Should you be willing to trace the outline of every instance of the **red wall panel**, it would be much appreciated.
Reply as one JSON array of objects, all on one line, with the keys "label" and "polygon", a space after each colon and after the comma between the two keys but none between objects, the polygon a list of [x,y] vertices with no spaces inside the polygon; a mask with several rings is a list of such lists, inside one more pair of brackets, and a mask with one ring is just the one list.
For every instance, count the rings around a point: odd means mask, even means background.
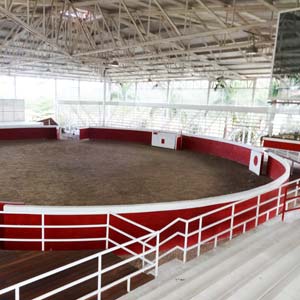
[{"label": "red wall panel", "polygon": [[79,136],[80,140],[83,139],[89,139],[89,134],[90,128],[82,128],[84,129],[80,129],[80,134]]},{"label": "red wall panel", "polygon": [[0,131],[0,140],[13,140],[32,139],[57,139],[57,129],[54,127],[41,127],[39,128],[1,128]]},{"label": "red wall panel", "polygon": [[280,162],[273,158],[274,157],[269,156],[268,160],[267,171],[267,176],[273,179],[273,180],[278,178],[279,177],[284,174],[285,170],[285,168]]},{"label": "red wall panel", "polygon": [[264,138],[263,143],[263,147],[271,148],[288,150],[295,151],[300,151],[300,143],[295,141],[295,143],[294,143],[291,141],[285,142],[285,140],[280,141],[276,140],[265,140]]},{"label": "red wall panel", "polygon": [[239,163],[248,166],[250,161],[251,149],[241,146],[229,143],[217,141],[218,140],[213,140],[207,139],[200,137],[183,136],[182,147],[184,149],[198,152],[205,153],[217,156],[238,162]]},{"label": "red wall panel", "polygon": [[120,129],[97,128],[96,128],[89,128],[88,135],[90,139],[100,139],[115,140],[127,142],[131,142],[140,143],[148,145],[151,145],[152,136],[152,132],[144,131]]}]

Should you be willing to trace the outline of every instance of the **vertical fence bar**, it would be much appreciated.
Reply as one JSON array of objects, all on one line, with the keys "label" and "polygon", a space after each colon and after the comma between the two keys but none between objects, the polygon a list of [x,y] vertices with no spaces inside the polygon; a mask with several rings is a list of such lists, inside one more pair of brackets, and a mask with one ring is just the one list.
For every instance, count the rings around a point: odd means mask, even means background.
[{"label": "vertical fence bar", "polygon": [[261,196],[260,194],[257,198],[257,203],[256,212],[255,227],[259,226],[258,225],[259,216],[259,212],[260,204]]},{"label": "vertical fence bar", "polygon": [[197,255],[198,256],[200,256],[201,252],[201,247],[202,231],[202,221],[203,223],[202,218],[203,220],[202,215],[199,220],[199,227],[198,240]]},{"label": "vertical fence bar", "polygon": [[127,292],[130,292],[131,286],[130,285],[131,281],[130,283],[131,278],[129,277],[127,280]]},{"label": "vertical fence bar", "polygon": [[15,300],[20,300],[20,291],[19,287],[16,287],[15,290]]},{"label": "vertical fence bar", "polygon": [[98,291],[97,296],[97,300],[101,300],[101,296],[102,282],[102,256],[101,253],[98,257],[98,276],[97,289]]},{"label": "vertical fence bar", "polygon": [[299,192],[298,194],[299,190],[299,184],[300,180],[298,179],[296,182],[296,187],[295,198],[296,198],[295,202],[295,206],[296,208],[299,202],[299,198],[298,200]]},{"label": "vertical fence bar", "polygon": [[188,239],[188,232],[189,222],[186,221],[185,224],[185,232],[184,243],[184,247],[183,262],[185,263],[187,260],[187,255]]},{"label": "vertical fence bar", "polygon": [[145,243],[144,241],[142,248],[142,254],[143,252],[142,259],[142,268],[146,267],[145,266]]},{"label": "vertical fence bar", "polygon": [[42,251],[45,251],[45,216],[43,212],[41,215],[41,245]]},{"label": "vertical fence bar", "polygon": [[282,186],[280,186],[279,189],[278,194],[277,205],[276,212],[276,216],[279,215],[280,206],[281,204],[281,200]]},{"label": "vertical fence bar", "polygon": [[110,219],[110,215],[111,214],[107,213],[107,217],[106,230],[106,241],[105,248],[108,249],[109,245],[109,233]]},{"label": "vertical fence bar", "polygon": [[286,207],[287,195],[287,191],[288,189],[286,185],[285,189],[283,203],[282,217],[282,221],[284,221],[285,217]]},{"label": "vertical fence bar", "polygon": [[232,207],[231,213],[230,228],[230,235],[229,239],[232,240],[233,232],[234,220],[235,208],[235,204],[233,204]]},{"label": "vertical fence bar", "polygon": [[159,254],[160,242],[160,231],[157,231],[156,236],[156,252],[155,267],[155,277],[159,276],[158,275],[159,258]]}]

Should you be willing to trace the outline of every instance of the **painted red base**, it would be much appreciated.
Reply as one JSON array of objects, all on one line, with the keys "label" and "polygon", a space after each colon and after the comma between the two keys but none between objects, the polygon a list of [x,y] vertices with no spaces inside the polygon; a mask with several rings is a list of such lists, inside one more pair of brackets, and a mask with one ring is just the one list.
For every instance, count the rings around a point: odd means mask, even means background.
[{"label": "painted red base", "polygon": [[57,131],[56,127],[48,127],[44,126],[46,127],[41,127],[35,128],[37,127],[27,128],[1,128],[0,131],[0,140],[15,140],[36,139],[57,139]]},{"label": "painted red base", "polygon": [[141,143],[142,144],[151,145],[152,133],[151,131],[126,130],[103,128],[88,128],[84,129],[80,129],[80,139],[92,139],[111,140],[115,140],[127,142]]},{"label": "painted red base", "polygon": [[263,139],[263,147],[270,148],[287,150],[294,151],[300,151],[300,142],[298,141],[287,140],[281,139],[283,140],[278,139],[266,138],[268,139]]}]

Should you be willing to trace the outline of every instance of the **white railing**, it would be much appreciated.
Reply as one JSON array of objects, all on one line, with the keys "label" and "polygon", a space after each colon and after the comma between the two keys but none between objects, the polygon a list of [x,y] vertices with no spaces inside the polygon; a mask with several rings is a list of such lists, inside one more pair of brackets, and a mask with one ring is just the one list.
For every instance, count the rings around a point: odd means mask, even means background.
[{"label": "white railing", "polygon": [[[106,250],[89,256],[19,283],[1,290],[0,295],[14,291],[16,300],[20,300],[20,289],[27,285],[94,259],[98,259],[98,267],[97,271],[37,297],[35,300],[42,300],[93,278],[97,278],[98,286],[96,290],[78,299],[83,300],[97,295],[97,299],[100,300],[102,292],[122,282],[127,282],[127,290],[130,291],[131,278],[141,273],[154,269],[157,277],[159,263],[162,259],[178,250],[183,254],[183,262],[187,262],[189,251],[195,250],[198,257],[201,253],[202,247],[207,243],[216,248],[220,240],[231,239],[237,234],[241,234],[282,213],[284,205],[297,205],[299,199],[300,179],[288,182],[266,194],[262,194],[251,198],[231,203],[190,219],[177,218],[158,231],[154,231],[122,216],[114,214],[107,214],[105,224],[72,225],[45,225],[45,215],[41,213],[41,225],[1,225],[2,228],[39,228],[41,232],[41,238],[35,239],[19,239],[1,238],[0,241],[11,241],[20,242],[37,241],[41,243],[41,248],[45,250],[45,243],[49,242],[88,241],[105,241]],[[45,228],[90,228],[92,227],[104,227],[106,231],[105,237],[94,238],[46,239],[45,234]],[[105,286],[102,285],[102,275],[125,264],[132,262],[137,259],[141,260],[143,266],[135,272],[125,276]],[[121,249],[132,256],[110,267],[103,268],[102,261],[104,255]],[[110,221],[113,216],[147,233],[142,236],[136,237],[122,229],[112,225]],[[126,237],[129,241],[121,243],[111,237],[112,230]],[[141,251],[134,251],[128,247],[132,245],[140,245]],[[148,259],[147,255],[153,257]],[[115,245],[110,248],[110,244]]]},{"label": "white railing", "polygon": [[300,163],[300,152],[298,151],[294,151],[281,149],[269,148],[268,151],[282,157],[292,161],[293,162]]},{"label": "white railing", "polygon": [[[97,259],[97,271],[48,292],[33,299],[34,300],[42,300],[52,296],[94,278],[97,279],[98,284],[97,289],[79,298],[81,300],[88,299],[93,296],[97,296],[97,300],[101,300],[101,293],[123,282],[127,282],[127,291],[129,292],[131,288],[131,279],[140,274],[154,269],[157,276],[158,272],[158,243],[151,244],[146,240],[153,240],[158,241],[158,233],[124,217],[114,214],[107,214],[106,218],[107,220],[105,224],[73,225],[45,225],[45,215],[41,214],[41,225],[8,225],[10,224],[1,225],[1,228],[39,228],[41,231],[41,238],[32,239],[12,238],[1,238],[0,241],[12,242],[40,242],[42,250],[45,250],[45,242],[78,242],[105,241],[106,250],[97,253],[70,263],[29,279],[0,290],[0,295],[6,294],[10,292],[14,292],[14,300],[21,300],[20,293],[21,288],[51,276],[65,271],[69,269],[83,264],[92,260]],[[45,228],[57,229],[76,228],[105,228],[106,232],[105,237],[95,238],[77,238],[49,239],[45,238]],[[142,267],[136,271],[127,275],[104,286],[102,284],[102,275],[136,260],[142,261]],[[110,224],[110,219],[112,216],[120,219],[147,232],[147,233],[139,237],[135,237],[116,227]],[[120,250],[124,253],[130,255],[130,257],[108,267],[104,268],[102,264],[104,255],[110,254]],[[112,230],[130,240],[129,241],[121,243],[111,237]],[[140,247],[143,251],[133,251],[130,246]],[[146,258],[150,255],[155,256],[155,260]],[[19,213],[8,213],[11,214],[21,214]],[[0,213],[5,215],[5,212]]]},{"label": "white railing", "polygon": [[[205,244],[212,243],[214,248],[217,247],[220,237],[223,241],[226,238],[230,240],[237,234],[242,234],[251,228],[255,228],[261,223],[265,222],[274,217],[282,213],[284,205],[286,211],[289,206],[296,207],[300,199],[300,179],[295,180],[284,184],[280,187],[268,192],[276,195],[264,200],[265,194],[259,195],[253,198],[237,201],[200,215],[190,219],[177,218],[159,231],[159,249],[160,253],[159,260],[160,260],[178,250],[183,253],[183,262],[187,262],[187,255],[190,250],[196,249],[197,256],[201,255],[201,247]],[[175,244],[166,251],[162,247],[173,240]],[[220,218],[215,214],[223,214],[227,210],[226,217]],[[214,222],[204,222],[210,218],[214,218],[218,220]],[[172,227],[175,228],[175,232],[168,233]],[[222,225],[226,228],[219,231],[218,226],[222,228]],[[183,225],[181,230],[176,230],[180,225]],[[196,229],[191,228],[194,222]],[[244,204],[247,208],[241,208]],[[181,238],[183,242],[177,242]],[[216,233],[211,233],[215,229]],[[167,235],[163,238],[165,232]]]}]

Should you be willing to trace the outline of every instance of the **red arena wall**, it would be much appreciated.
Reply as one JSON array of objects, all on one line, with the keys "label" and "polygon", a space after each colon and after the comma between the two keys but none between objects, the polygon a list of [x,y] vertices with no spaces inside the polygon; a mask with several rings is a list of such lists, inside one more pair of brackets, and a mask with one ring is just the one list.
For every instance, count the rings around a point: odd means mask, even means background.
[{"label": "red arena wall", "polygon": [[221,142],[220,140],[216,140],[209,138],[195,137],[187,136],[183,136],[182,149],[190,150],[192,151],[204,153],[216,156],[235,161],[241,164],[245,165],[249,165],[251,150],[250,148],[242,147],[239,145],[232,144],[227,142]]},{"label": "red arena wall", "polygon": [[263,141],[263,147],[270,148],[287,150],[294,151],[300,151],[300,141],[295,141],[282,139],[270,138],[264,138]]},{"label": "red arena wall", "polygon": [[81,129],[80,132],[80,139],[92,139],[111,140],[115,140],[127,142],[141,143],[142,144],[151,145],[152,133],[151,131],[129,130],[123,129],[125,130],[105,128],[98,129],[100,128],[89,128],[85,129]]},{"label": "red arena wall", "polygon": [[[228,217],[232,214],[231,208],[227,208],[211,213],[210,212],[234,202],[242,200],[247,200],[235,206],[235,213],[247,208],[250,209],[235,217],[234,222],[256,216],[256,209],[251,209],[259,200],[262,204],[261,211],[276,207],[278,199],[270,200],[278,194],[279,187],[289,179],[289,167],[277,155],[269,155],[267,170],[269,175],[274,181],[264,186],[249,191],[204,199],[152,204],[81,207],[61,207],[4,205],[4,213],[1,222],[6,225],[11,225],[11,228],[3,228],[1,237],[12,240],[6,241],[1,245],[6,249],[31,249],[40,250],[42,246],[39,238],[49,239],[44,245],[45,250],[87,249],[104,248],[105,242],[92,239],[103,238],[107,235],[105,228],[98,226],[108,224],[123,230],[135,237],[145,234],[144,230],[119,218],[117,215],[123,216],[137,223],[154,230],[160,230],[176,218],[189,219],[200,215],[207,214],[203,219],[203,225],[209,225],[216,221]],[[238,162],[244,165],[248,165],[252,148],[244,145],[206,137],[182,136],[182,148],[190,151],[201,152],[218,156]],[[80,138],[103,139],[113,139],[130,142],[137,142],[145,144],[151,144],[151,132],[147,131],[95,128],[89,128],[80,130]],[[214,234],[222,231],[230,226],[228,218],[224,221],[204,231],[202,238],[208,238]],[[182,222],[178,221],[160,234],[162,239],[177,231],[184,232],[186,228]],[[179,245],[183,243],[182,237],[177,236],[164,245],[162,249],[167,249],[174,245]],[[125,242],[126,238],[120,235],[116,230],[109,234],[119,242]],[[187,230],[191,233],[198,228],[200,222],[191,222]],[[85,241],[51,241],[55,239],[90,239]],[[187,239],[189,244],[195,243],[197,236],[192,236]],[[255,221],[247,223],[246,231],[255,226]],[[26,224],[31,228],[15,228],[19,224]],[[242,231],[243,227],[237,227],[233,233],[238,233]],[[43,234],[40,228],[34,226],[46,225]],[[55,226],[70,226],[74,228],[55,228]],[[260,217],[258,223],[264,222],[266,218]],[[275,210],[269,214],[270,218],[275,216]],[[13,239],[25,239],[21,242]],[[79,226],[86,226],[80,229]]]},{"label": "red arena wall", "polygon": [[47,126],[43,127],[36,127],[14,128],[0,128],[0,140],[14,140],[35,139],[57,139],[57,130],[55,126]]}]

